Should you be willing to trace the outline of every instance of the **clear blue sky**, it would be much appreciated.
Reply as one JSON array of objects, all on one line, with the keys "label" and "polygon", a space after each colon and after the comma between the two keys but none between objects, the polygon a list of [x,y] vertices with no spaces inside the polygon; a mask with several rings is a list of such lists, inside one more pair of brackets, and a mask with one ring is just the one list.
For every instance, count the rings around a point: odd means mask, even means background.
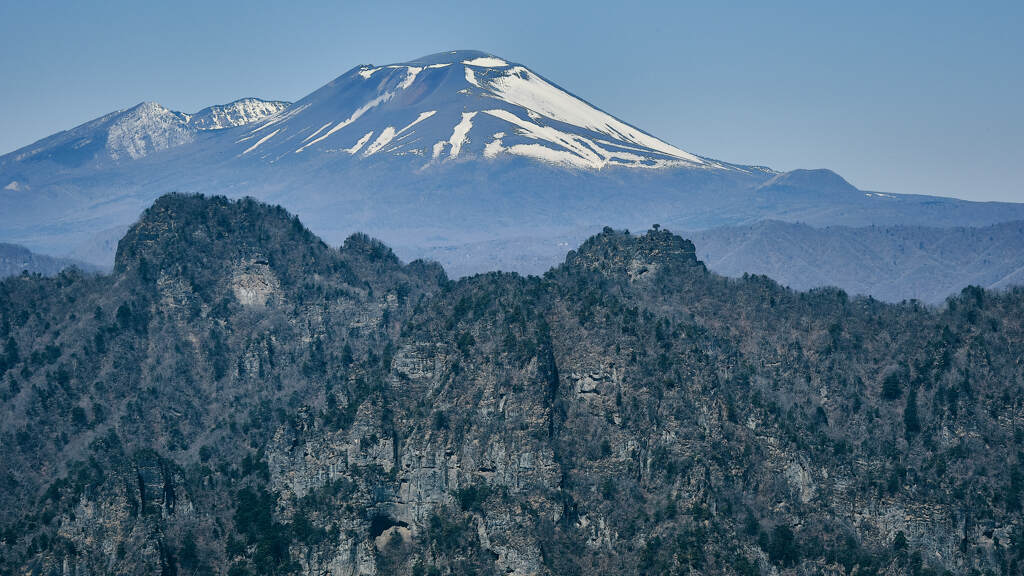
[{"label": "clear blue sky", "polygon": [[360,63],[390,63],[458,47],[484,50],[524,64],[611,113],[688,151],[729,161],[764,164],[778,169],[829,167],[864,189],[952,196],[983,200],[1024,200],[1024,2],[607,2],[356,2],[25,1],[0,1],[0,154],[102,114],[150,99],[185,112],[247,96],[295,100]]}]

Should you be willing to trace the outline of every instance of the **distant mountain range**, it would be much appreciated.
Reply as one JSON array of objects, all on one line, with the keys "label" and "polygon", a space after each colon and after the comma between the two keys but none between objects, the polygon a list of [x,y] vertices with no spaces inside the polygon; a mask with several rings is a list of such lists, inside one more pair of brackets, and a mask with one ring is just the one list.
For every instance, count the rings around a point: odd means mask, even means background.
[{"label": "distant mountain range", "polygon": [[[643,229],[656,222],[680,231],[753,225],[769,219],[818,227],[842,226],[983,227],[1024,219],[1024,204],[970,202],[948,198],[861,191],[830,170],[779,171],[716,160],[688,152],[612,116],[524,66],[484,52],[454,50],[399,64],[358,66],[293,104],[247,99],[186,115],[150,102],[103,117],[0,157],[0,238],[48,254],[68,255],[110,267],[117,239],[157,196],[173,191],[253,197],[288,208],[328,242],[336,245],[356,230],[387,240],[401,257],[430,256],[458,274],[496,269],[527,271],[546,269],[558,259],[551,246],[570,245],[604,227]],[[819,281],[843,284],[841,276],[823,276],[819,267],[806,267],[808,273],[789,279],[800,287]],[[884,294],[923,294],[931,289],[909,275]],[[764,249],[747,242],[743,257],[734,253],[730,262],[753,263]],[[931,242],[909,240],[926,260],[941,261]],[[972,276],[951,263],[946,284],[958,285]],[[996,261],[984,277],[1013,274],[1013,270]],[[837,260],[835,270],[850,270],[852,254]],[[760,233],[765,244],[776,245],[770,226]],[[483,254],[477,249],[486,244],[497,248]],[[964,257],[976,261],[981,251]]]}]

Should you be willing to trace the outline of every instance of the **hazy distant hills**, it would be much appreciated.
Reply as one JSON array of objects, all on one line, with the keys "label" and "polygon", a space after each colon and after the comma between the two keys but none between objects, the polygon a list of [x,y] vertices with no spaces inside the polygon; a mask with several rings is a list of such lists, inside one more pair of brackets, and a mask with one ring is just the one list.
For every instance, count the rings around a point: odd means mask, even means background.
[{"label": "hazy distant hills", "polygon": [[[868,226],[864,227],[834,226],[819,228],[803,224],[770,220],[742,226],[721,227],[682,233],[695,243],[698,256],[716,273],[738,277],[745,273],[766,275],[789,287],[802,290],[824,286],[838,286],[852,295],[870,295],[890,302],[913,299],[936,304],[970,284],[995,290],[1024,282],[1024,222],[1018,221],[983,227]],[[599,229],[585,229],[549,238],[523,237],[455,245],[436,244],[398,248],[398,252],[410,258],[425,258],[444,262],[449,273],[455,277],[472,273],[481,262],[492,269],[510,269],[540,275],[565,252]]]},{"label": "hazy distant hills", "polygon": [[75,266],[81,269],[89,271],[94,270],[94,266],[68,258],[57,258],[45,255],[36,254],[25,248],[14,244],[0,243],[0,278],[16,275],[25,272],[32,274],[40,274],[46,276],[53,275],[70,266]]},{"label": "hazy distant hills", "polygon": [[[852,295],[866,295],[892,302],[914,299],[937,305],[969,284],[997,290],[1024,283],[1024,220],[983,227],[958,227],[948,228],[909,226],[830,227],[816,228],[808,225],[771,220],[743,226],[723,227],[684,233],[696,244],[698,256],[716,273],[737,277],[746,273],[767,275],[782,284],[800,290],[836,285]],[[475,273],[479,267],[494,270],[514,270],[538,275],[545,271],[591,231],[583,231],[545,238],[528,236],[455,245],[435,244],[399,247],[398,252],[407,260],[422,258],[446,263],[448,273],[455,278]],[[36,254],[21,246],[0,243],[0,278],[27,272],[51,276],[72,265],[87,271],[102,269],[79,260]],[[111,241],[101,249],[114,251],[118,243]],[[119,228],[109,234],[123,233]]]},{"label": "hazy distant hills", "polygon": [[[765,167],[733,164],[691,153],[610,115],[528,67],[481,51],[452,51],[395,64],[358,66],[294,103],[247,99],[189,115],[148,103],[98,119],[0,157],[0,240],[17,243],[44,254],[69,255],[109,268],[118,237],[157,196],[174,191],[252,197],[290,209],[327,242],[337,245],[357,230],[388,241],[402,258],[429,255],[458,275],[493,270],[540,271],[557,262],[556,248],[564,248],[607,226],[642,230],[656,222],[677,231],[753,225],[766,219],[802,223],[816,227],[869,226],[980,227],[1024,219],[1024,204],[975,202],[946,198],[861,191],[830,170],[803,170],[781,173]],[[912,272],[885,294],[925,293]],[[947,272],[950,286],[974,274],[951,265]],[[817,283],[822,276],[809,266],[794,284]],[[732,256],[737,265],[760,258],[750,243],[751,254]],[[942,258],[924,243],[922,258]],[[989,276],[1014,272],[994,264]],[[967,260],[984,259],[983,251],[964,255]],[[836,262],[837,271],[853,265]]]},{"label": "hazy distant hills", "polygon": [[785,285],[802,290],[825,285],[839,286],[851,294],[869,294],[880,299],[894,301],[913,298],[932,303],[941,301],[970,284],[993,289],[1024,283],[1024,222],[1019,221],[974,228],[957,227],[947,228],[908,226],[876,227],[850,227],[836,226],[821,228],[776,221],[766,221],[746,226],[723,228],[687,233],[696,245],[699,257],[718,273],[737,277],[745,273],[764,274]]}]

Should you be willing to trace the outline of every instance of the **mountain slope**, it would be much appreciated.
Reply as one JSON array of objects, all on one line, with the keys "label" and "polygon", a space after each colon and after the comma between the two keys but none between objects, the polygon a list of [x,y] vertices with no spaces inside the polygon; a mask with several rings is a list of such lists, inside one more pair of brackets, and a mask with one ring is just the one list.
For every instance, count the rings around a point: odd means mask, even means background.
[{"label": "mountain slope", "polygon": [[584,242],[542,278],[493,273],[450,282],[436,265],[403,264],[382,244],[359,234],[337,249],[326,246],[284,210],[250,201],[172,195],[158,200],[122,239],[113,275],[6,279],[0,286],[0,573],[323,574],[841,574],[1018,573],[1024,561],[1021,478],[1024,291],[966,290],[941,310],[849,298],[834,290],[795,293],[759,276],[731,281],[707,272],[691,242],[660,229],[636,236],[608,229]]}]

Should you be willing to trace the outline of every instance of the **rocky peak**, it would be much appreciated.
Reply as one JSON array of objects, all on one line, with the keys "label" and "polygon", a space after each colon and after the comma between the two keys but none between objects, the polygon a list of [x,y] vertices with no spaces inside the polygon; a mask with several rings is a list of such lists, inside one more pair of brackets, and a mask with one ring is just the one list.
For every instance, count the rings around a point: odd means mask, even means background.
[{"label": "rocky peak", "polygon": [[175,147],[192,141],[195,133],[187,127],[187,118],[184,114],[170,110],[155,102],[143,102],[121,114],[110,126],[107,132],[106,149],[112,159],[137,159],[152,153]]},{"label": "rocky peak", "polygon": [[677,268],[705,267],[697,258],[694,244],[690,241],[661,228],[657,225],[643,235],[634,235],[626,231],[616,231],[606,226],[601,233],[586,240],[577,251],[570,252],[566,259],[566,266],[602,272],[608,274],[626,274],[631,279],[638,279],[662,268]]},{"label": "rocky peak", "polygon": [[150,282],[190,286],[192,290],[206,294],[209,302],[233,292],[240,304],[262,305],[302,293],[317,293],[326,285],[368,286],[386,292],[401,282],[429,289],[447,280],[440,266],[419,262],[414,266],[403,265],[388,246],[364,234],[353,234],[339,250],[329,247],[282,207],[266,205],[250,198],[231,200],[222,196],[168,194],[158,199],[128,231],[118,245],[114,272]]},{"label": "rocky peak", "polygon": [[348,253],[353,255],[358,254],[372,261],[380,261],[396,264],[400,261],[390,248],[382,242],[363,233],[355,233],[346,238],[343,244],[343,250]]},{"label": "rocky peak", "polygon": [[243,98],[227,104],[208,107],[189,117],[189,125],[198,130],[213,130],[240,126],[263,120],[286,109],[291,103],[280,101],[269,101],[256,98]]},{"label": "rocky peak", "polygon": [[116,272],[139,271],[144,277],[159,274],[184,274],[188,276],[218,274],[243,262],[263,263],[286,277],[297,275],[305,264],[329,257],[330,249],[311,234],[296,218],[289,215],[283,208],[265,205],[251,199],[231,200],[221,196],[209,197],[198,195],[168,194],[158,199],[129,230],[118,246],[115,262]]}]

